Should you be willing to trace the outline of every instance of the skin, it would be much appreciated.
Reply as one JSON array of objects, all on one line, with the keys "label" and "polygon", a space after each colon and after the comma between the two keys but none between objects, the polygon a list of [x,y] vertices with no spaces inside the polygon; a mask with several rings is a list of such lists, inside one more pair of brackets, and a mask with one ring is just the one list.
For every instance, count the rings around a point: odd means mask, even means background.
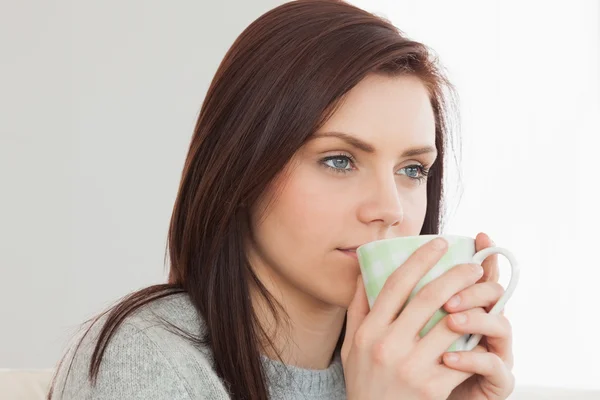
[{"label": "skin", "polygon": [[[329,365],[349,306],[355,296],[360,269],[357,260],[338,249],[353,247],[375,240],[419,234],[424,221],[427,201],[425,177],[421,168],[430,168],[437,156],[435,149],[435,122],[426,88],[418,78],[410,76],[393,77],[369,75],[349,92],[337,111],[294,156],[269,189],[250,210],[252,235],[247,246],[247,253],[253,269],[261,281],[289,315],[290,325],[277,329],[259,296],[251,294],[260,320],[281,353],[285,363],[311,369],[325,369]],[[510,334],[498,328],[499,320],[480,318],[470,314],[465,325],[449,325],[450,329],[457,330],[482,326],[497,336],[483,343],[482,349],[492,348],[508,361],[512,364]],[[481,285],[480,290],[466,289],[459,294],[462,301],[451,312],[490,306],[501,294],[497,287]],[[497,279],[496,257],[489,257],[484,264],[485,273],[480,282]],[[328,136],[332,132],[341,132],[370,145],[371,151],[358,148],[338,137]],[[458,362],[448,365],[457,370],[467,370],[475,360],[464,354]],[[482,381],[464,381],[465,388],[456,392],[458,396],[476,391],[472,388],[486,383]],[[479,234],[475,245],[482,249],[491,243],[487,235]],[[402,156],[408,150],[429,147],[432,151],[416,155]],[[266,347],[265,353],[273,358],[275,354]]]}]

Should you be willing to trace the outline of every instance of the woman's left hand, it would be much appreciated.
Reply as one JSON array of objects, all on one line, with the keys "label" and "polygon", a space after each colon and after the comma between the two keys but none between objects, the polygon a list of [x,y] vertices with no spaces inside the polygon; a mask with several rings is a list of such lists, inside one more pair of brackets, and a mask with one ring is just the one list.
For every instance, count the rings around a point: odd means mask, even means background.
[{"label": "woman's left hand", "polygon": [[[477,283],[457,294],[460,302],[453,304],[451,299],[443,308],[453,316],[447,319],[449,328],[458,333],[467,333],[484,335],[478,346],[474,350],[465,352],[448,352],[443,355],[443,361],[446,366],[453,369],[473,373],[473,375],[453,390],[448,400],[505,400],[513,390],[515,380],[512,371],[513,366],[512,341],[512,330],[509,322],[503,314],[491,315],[487,313],[504,293],[504,289],[498,282],[498,255],[492,255],[483,261],[484,275]],[[476,252],[495,245],[486,234],[480,233],[476,239]],[[458,356],[455,360],[452,356]],[[460,316],[464,317],[462,322]]]}]

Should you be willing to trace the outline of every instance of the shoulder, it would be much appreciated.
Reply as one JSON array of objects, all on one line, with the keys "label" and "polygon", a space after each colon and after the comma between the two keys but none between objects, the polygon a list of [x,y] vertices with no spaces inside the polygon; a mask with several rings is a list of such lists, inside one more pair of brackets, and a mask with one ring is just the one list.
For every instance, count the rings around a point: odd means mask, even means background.
[{"label": "shoulder", "polygon": [[150,302],[128,316],[114,332],[105,348],[96,383],[92,384],[88,378],[91,359],[107,319],[106,314],[97,320],[88,331],[86,327],[82,332],[86,336],[76,338],[58,368],[53,398],[60,399],[112,399],[116,398],[139,399],[227,399],[226,390],[214,371],[210,350],[187,337],[200,338],[204,328],[200,317],[186,294],[180,293]]}]

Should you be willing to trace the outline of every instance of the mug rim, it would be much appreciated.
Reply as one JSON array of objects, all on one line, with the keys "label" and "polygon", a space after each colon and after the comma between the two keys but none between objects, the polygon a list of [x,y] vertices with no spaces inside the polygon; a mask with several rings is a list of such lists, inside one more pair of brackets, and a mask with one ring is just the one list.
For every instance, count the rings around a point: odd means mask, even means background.
[{"label": "mug rim", "polygon": [[360,246],[356,249],[357,253],[362,248],[366,246],[372,246],[381,244],[396,240],[407,239],[409,238],[413,240],[418,237],[419,238],[425,238],[442,237],[446,238],[467,239],[475,242],[475,238],[468,236],[464,235],[452,234],[425,234],[423,235],[419,235],[401,236],[393,238],[381,239],[366,243]]}]

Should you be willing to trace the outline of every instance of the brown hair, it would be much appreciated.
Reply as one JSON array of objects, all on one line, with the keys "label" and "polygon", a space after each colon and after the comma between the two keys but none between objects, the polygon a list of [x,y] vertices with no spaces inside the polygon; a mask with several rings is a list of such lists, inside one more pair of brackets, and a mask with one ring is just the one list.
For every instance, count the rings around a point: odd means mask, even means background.
[{"label": "brown hair", "polygon": [[[278,320],[278,306],[253,272],[244,252],[244,241],[250,232],[248,211],[294,154],[334,111],[343,96],[369,73],[418,76],[428,89],[436,123],[436,143],[438,158],[431,169],[427,185],[427,210],[421,234],[439,233],[443,210],[442,203],[444,167],[449,136],[449,107],[454,105],[449,96],[455,96],[455,91],[442,72],[432,51],[422,44],[409,39],[388,21],[341,1],[301,0],[284,4],[264,14],[246,28],[231,47],[220,65],[208,90],[193,133],[170,223],[167,248],[170,259],[169,283],[150,287],[129,295],[110,310],[95,347],[89,371],[90,380],[95,381],[108,342],[117,328],[130,313],[153,300],[181,292],[187,293],[207,327],[205,336],[196,340],[210,347],[214,357],[216,371],[235,399],[267,399],[267,388],[260,358],[261,343],[272,344],[257,320],[249,295],[251,285],[255,285]],[[338,351],[344,336],[343,330],[338,343]]]}]

